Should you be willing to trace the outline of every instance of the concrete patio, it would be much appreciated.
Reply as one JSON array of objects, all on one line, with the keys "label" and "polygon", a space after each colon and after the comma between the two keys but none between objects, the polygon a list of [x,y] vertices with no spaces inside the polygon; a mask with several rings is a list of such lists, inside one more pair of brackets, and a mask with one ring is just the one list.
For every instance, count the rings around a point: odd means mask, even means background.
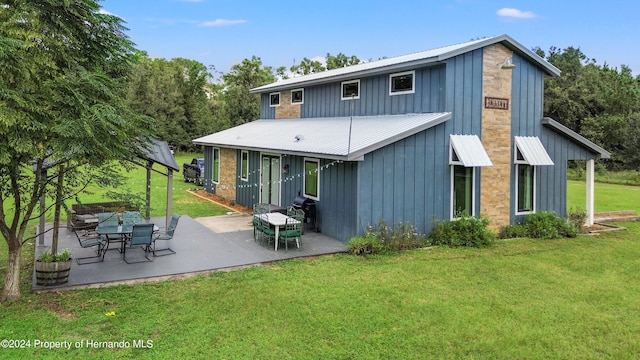
[{"label": "concrete patio", "polygon": [[[103,262],[83,265],[78,265],[74,259],[67,283],[53,286],[42,286],[36,285],[34,268],[33,281],[33,291],[44,291],[109,286],[121,284],[156,281],[178,278],[216,271],[221,271],[264,264],[287,259],[341,253],[347,250],[347,244],[308,229],[304,233],[300,249],[290,246],[288,251],[280,247],[276,253],[274,247],[254,241],[250,215],[232,214],[228,215],[199,218],[195,219],[188,216],[182,216],[172,240],[159,242],[157,248],[169,247],[175,251],[174,255],[154,257],[152,262],[128,264],[123,261],[122,254],[114,249],[119,246],[114,243],[106,253]],[[61,226],[58,249],[69,249],[74,257],[95,256],[95,248],[81,249],[75,234]],[[47,250],[51,244],[51,230],[46,235],[44,247],[36,245],[36,260],[42,251]],[[128,249],[126,258],[134,260],[145,257],[141,249]],[[165,218],[155,218],[150,220],[163,228]]]}]

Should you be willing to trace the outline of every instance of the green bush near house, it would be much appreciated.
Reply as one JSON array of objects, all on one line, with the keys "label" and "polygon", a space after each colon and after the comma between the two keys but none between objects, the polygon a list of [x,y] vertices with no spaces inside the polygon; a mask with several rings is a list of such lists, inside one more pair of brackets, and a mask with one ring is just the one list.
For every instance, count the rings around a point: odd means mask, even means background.
[{"label": "green bush near house", "polygon": [[555,239],[565,237],[573,238],[577,236],[582,226],[579,227],[574,224],[584,220],[585,216],[578,212],[573,215],[572,222],[551,212],[539,212],[525,216],[522,224],[508,225],[502,228],[500,232],[500,238],[505,238],[528,237],[538,239]]},{"label": "green bush near house", "polygon": [[390,251],[398,251],[414,249],[423,247],[429,245],[428,238],[424,235],[418,233],[414,225],[407,223],[401,223],[396,225],[393,229],[389,227],[385,221],[381,220],[376,226],[371,226],[362,236],[351,239],[348,244],[349,251],[353,254],[358,255],[378,254]]},{"label": "green bush near house", "polygon": [[496,239],[496,235],[492,231],[488,229],[489,220],[483,217],[477,218],[470,216],[465,216],[453,221],[442,221],[436,222],[430,235],[429,238],[432,245],[444,245],[452,247],[485,247],[490,245]]}]

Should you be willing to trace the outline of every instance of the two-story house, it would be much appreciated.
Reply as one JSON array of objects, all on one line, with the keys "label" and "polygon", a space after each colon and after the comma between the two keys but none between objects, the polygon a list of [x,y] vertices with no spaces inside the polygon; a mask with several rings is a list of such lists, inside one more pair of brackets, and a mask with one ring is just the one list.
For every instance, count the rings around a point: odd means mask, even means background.
[{"label": "two-story house", "polygon": [[[559,70],[508,36],[503,35],[279,81],[251,90],[261,95],[261,119],[193,140],[194,144],[203,145],[206,164],[205,189],[249,207],[256,203],[269,203],[284,206],[291,205],[299,195],[315,200],[318,228],[326,235],[345,241],[384,219],[389,225],[407,222],[416,226],[419,232],[429,233],[435,220],[450,220],[462,215],[487,216],[494,228],[517,222],[523,215],[541,211],[550,211],[566,216],[566,173],[568,160],[588,160],[588,172],[593,173],[593,159],[610,157],[608,152],[552,119],[543,117],[543,89],[545,76],[559,76]],[[593,181],[590,177],[587,211],[593,215]]]}]

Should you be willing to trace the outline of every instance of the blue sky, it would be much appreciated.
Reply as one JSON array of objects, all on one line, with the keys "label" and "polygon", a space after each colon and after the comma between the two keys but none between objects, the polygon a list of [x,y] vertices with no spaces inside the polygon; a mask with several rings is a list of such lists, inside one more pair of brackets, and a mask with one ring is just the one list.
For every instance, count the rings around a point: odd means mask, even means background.
[{"label": "blue sky", "polygon": [[228,72],[231,66],[253,55],[260,57],[264,65],[289,67],[303,58],[324,57],[327,53],[353,55],[365,60],[402,55],[495,35],[507,34],[527,48],[539,47],[546,51],[552,46],[559,48],[579,47],[583,53],[601,65],[606,64],[612,67],[629,66],[635,75],[640,74],[640,30],[637,26],[640,0],[579,1],[549,0],[527,1],[458,0],[429,1],[425,0],[362,1],[328,0],[316,1],[210,0],[103,0],[101,4],[104,11],[125,19],[129,35],[139,49],[147,51],[150,56],[169,59],[179,57],[196,60],[221,72]]}]

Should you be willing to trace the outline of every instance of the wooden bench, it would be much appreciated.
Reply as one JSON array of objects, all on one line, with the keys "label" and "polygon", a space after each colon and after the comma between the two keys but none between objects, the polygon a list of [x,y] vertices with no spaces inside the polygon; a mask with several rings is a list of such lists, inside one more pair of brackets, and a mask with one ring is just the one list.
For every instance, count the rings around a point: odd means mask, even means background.
[{"label": "wooden bench", "polygon": [[121,212],[126,210],[130,210],[131,207],[129,203],[113,201],[115,202],[105,202],[91,203],[73,204],[71,209],[68,214],[67,220],[68,220],[67,228],[72,231],[79,230],[93,231],[98,225],[98,214],[105,212]]}]

